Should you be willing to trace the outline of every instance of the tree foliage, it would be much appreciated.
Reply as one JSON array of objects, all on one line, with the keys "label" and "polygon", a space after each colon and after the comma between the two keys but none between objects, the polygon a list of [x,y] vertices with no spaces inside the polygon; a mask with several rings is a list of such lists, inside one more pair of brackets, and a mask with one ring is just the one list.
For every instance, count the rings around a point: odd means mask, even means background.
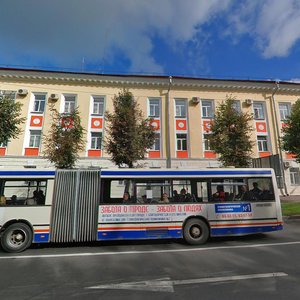
[{"label": "tree foliage", "polygon": [[75,164],[79,157],[79,152],[84,150],[85,142],[83,138],[84,130],[81,124],[80,116],[77,108],[71,114],[60,113],[52,107],[50,109],[52,116],[52,122],[51,127],[47,135],[43,138],[44,152],[43,150],[44,157],[48,159],[50,162],[54,163],[57,168],[65,169],[69,169],[74,168]]},{"label": "tree foliage", "polygon": [[211,129],[212,133],[209,138],[211,149],[219,154],[219,159],[224,166],[247,167],[250,163],[250,156],[252,151],[253,143],[250,139],[250,132],[253,130],[249,122],[253,119],[252,115],[240,111],[234,107],[234,102],[235,98],[227,97],[227,99],[217,108],[214,121],[212,123]]},{"label": "tree foliage", "polygon": [[282,149],[294,155],[297,162],[300,163],[300,99],[298,99],[292,107],[291,114],[287,118],[285,121],[285,125],[282,130],[283,134],[282,141],[282,146],[281,144]]},{"label": "tree foliage", "polygon": [[131,92],[124,90],[113,98],[114,113],[110,113],[106,112],[105,117],[107,124],[107,137],[104,145],[106,150],[111,156],[111,160],[118,166],[126,165],[130,168],[133,168],[135,163],[139,160],[144,159],[147,149],[151,148],[154,142],[155,134],[153,128],[150,123],[150,119],[145,119],[138,105]]},{"label": "tree foliage", "polygon": [[21,131],[19,127],[26,119],[21,117],[22,105],[20,102],[15,102],[11,97],[7,96],[0,96],[0,144],[4,143],[5,144],[11,139],[17,138]]}]

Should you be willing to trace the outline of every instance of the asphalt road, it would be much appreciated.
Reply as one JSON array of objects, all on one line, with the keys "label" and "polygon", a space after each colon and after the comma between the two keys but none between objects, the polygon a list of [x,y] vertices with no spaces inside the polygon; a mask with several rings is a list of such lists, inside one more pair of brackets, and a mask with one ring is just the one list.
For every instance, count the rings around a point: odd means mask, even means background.
[{"label": "asphalt road", "polygon": [[283,231],[246,237],[224,238],[211,239],[205,246],[191,246],[179,241],[126,242],[100,243],[84,245],[35,246],[20,254],[8,254],[0,251],[0,299],[4,300],[81,299],[144,299],[241,299],[245,300],[252,299],[300,299],[300,220],[287,220]]}]

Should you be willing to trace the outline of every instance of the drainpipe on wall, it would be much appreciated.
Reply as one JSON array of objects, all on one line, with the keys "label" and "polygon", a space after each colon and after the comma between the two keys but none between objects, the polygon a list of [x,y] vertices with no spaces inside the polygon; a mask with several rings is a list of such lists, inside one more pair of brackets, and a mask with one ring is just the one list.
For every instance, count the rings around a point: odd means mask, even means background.
[{"label": "drainpipe on wall", "polygon": [[283,184],[284,188],[284,193],[281,189],[281,191],[284,196],[288,194],[285,177],[285,173],[283,161],[283,157],[281,148],[280,129],[279,129],[277,113],[276,106],[275,95],[279,89],[279,83],[280,82],[276,81],[276,87],[271,97],[272,97],[272,104],[274,113],[273,118],[275,118],[275,126],[277,139],[275,136],[276,150],[276,151],[279,155],[280,161],[280,167],[282,175]]},{"label": "drainpipe on wall", "polygon": [[169,81],[167,94],[166,105],[166,155],[167,159],[166,162],[166,166],[167,168],[171,168],[171,151],[170,132],[170,91],[172,83],[172,76],[169,76]]}]

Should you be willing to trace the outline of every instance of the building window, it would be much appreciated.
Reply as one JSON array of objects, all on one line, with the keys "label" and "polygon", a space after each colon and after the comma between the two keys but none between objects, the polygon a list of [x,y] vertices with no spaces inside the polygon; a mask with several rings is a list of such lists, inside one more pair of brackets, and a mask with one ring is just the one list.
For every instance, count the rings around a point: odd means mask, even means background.
[{"label": "building window", "polygon": [[202,100],[201,104],[202,106],[202,118],[213,118],[213,101],[211,100]]},{"label": "building window", "polygon": [[181,117],[185,118],[187,116],[186,101],[187,100],[175,100],[175,105],[176,109],[175,113],[176,117]]},{"label": "building window", "polygon": [[239,100],[233,100],[233,108],[236,112],[240,113],[241,111],[241,105]]},{"label": "building window", "polygon": [[160,117],[160,100],[158,99],[149,99],[149,117]]},{"label": "building window", "polygon": [[203,138],[204,147],[204,151],[211,151],[210,143],[209,138],[210,134],[204,134],[204,140]]},{"label": "building window", "polygon": [[34,102],[34,112],[42,112],[40,113],[44,112],[45,108],[46,99],[46,95],[44,94],[35,94],[34,97],[35,97]]},{"label": "building window", "polygon": [[75,110],[75,104],[76,100],[75,96],[70,95],[66,95],[65,98],[64,114],[65,113],[73,113]]},{"label": "building window", "polygon": [[176,135],[177,145],[177,151],[187,151],[187,134],[178,134]]},{"label": "building window", "polygon": [[39,130],[30,130],[30,134],[29,147],[39,148],[41,140],[41,131]]},{"label": "building window", "polygon": [[0,90],[0,100],[3,97],[8,97],[13,100],[17,99],[16,98],[16,91],[6,90]]},{"label": "building window", "polygon": [[101,148],[102,138],[102,133],[100,132],[92,132],[91,135],[91,149],[98,150],[102,149]]},{"label": "building window", "polygon": [[255,102],[253,105],[254,115],[254,119],[265,119],[264,112],[264,107],[263,103]]},{"label": "building window", "polygon": [[104,112],[104,97],[93,97],[93,114],[96,115],[103,116]]},{"label": "building window", "polygon": [[291,104],[289,103],[279,103],[280,120],[283,121],[287,119],[290,115],[291,109]]},{"label": "building window", "polygon": [[259,152],[267,152],[268,150],[268,146],[267,137],[265,136],[257,136],[258,148]]},{"label": "building window", "polygon": [[300,179],[299,172],[299,168],[290,168],[290,177],[291,185],[300,185]]},{"label": "building window", "polygon": [[160,135],[161,134],[157,133],[155,135],[154,143],[151,149],[151,150],[156,151],[160,151]]}]

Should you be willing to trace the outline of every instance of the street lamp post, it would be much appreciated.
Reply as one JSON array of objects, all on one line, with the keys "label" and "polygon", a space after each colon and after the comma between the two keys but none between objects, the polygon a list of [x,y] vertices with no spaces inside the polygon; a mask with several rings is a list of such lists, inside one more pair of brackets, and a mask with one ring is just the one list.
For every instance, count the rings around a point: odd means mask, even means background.
[{"label": "street lamp post", "polygon": [[275,95],[279,89],[279,82],[276,82],[276,86],[274,91],[271,96],[272,100],[274,114],[273,116],[275,120],[275,129],[276,133],[275,135],[276,151],[279,155],[280,165],[282,176],[284,191],[285,195],[288,195],[288,192],[285,179],[285,172],[283,162],[283,158],[281,146],[280,130],[279,129],[277,113],[276,106]]},{"label": "street lamp post", "polygon": [[167,168],[171,168],[171,157],[170,132],[170,91],[172,83],[172,76],[169,76],[169,81],[167,94],[166,105],[166,157],[167,155],[166,166]]}]

